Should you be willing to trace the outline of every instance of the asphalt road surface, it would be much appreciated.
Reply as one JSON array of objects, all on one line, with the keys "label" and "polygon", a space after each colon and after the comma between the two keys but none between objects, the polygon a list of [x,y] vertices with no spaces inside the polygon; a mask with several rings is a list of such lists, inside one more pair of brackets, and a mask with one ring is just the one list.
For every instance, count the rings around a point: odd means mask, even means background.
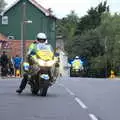
[{"label": "asphalt road surface", "polygon": [[85,78],[74,78],[64,77],[59,79],[58,79],[57,83],[49,89],[48,94],[46,97],[37,96],[33,96],[30,91],[30,87],[28,85],[27,87],[21,95],[16,94],[16,90],[19,85],[20,81],[20,79],[3,79],[5,80],[0,79],[0,120],[120,120],[120,96],[119,98],[120,92],[120,81],[118,80],[99,79]]}]

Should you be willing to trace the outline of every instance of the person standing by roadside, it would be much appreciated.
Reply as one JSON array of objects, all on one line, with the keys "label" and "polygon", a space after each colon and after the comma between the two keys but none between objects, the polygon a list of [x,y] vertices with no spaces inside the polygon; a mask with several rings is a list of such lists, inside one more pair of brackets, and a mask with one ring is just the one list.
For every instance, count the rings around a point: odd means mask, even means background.
[{"label": "person standing by roadside", "polygon": [[15,71],[15,77],[16,75],[17,70],[21,71],[21,68],[22,58],[17,55],[16,56],[13,60]]},{"label": "person standing by roadside", "polygon": [[7,56],[5,51],[3,51],[3,55],[2,53],[0,60],[1,68],[1,75],[2,77],[6,77],[8,72],[8,56]]},{"label": "person standing by roadside", "polygon": [[8,74],[10,77],[14,77],[14,71],[13,58],[11,57],[9,57],[8,68]]}]

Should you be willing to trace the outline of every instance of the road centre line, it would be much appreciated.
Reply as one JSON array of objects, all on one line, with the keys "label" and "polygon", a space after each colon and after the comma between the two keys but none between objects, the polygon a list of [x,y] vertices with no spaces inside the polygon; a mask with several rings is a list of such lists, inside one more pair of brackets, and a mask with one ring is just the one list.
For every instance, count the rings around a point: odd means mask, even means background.
[{"label": "road centre line", "polygon": [[75,95],[69,88],[65,88],[68,93],[72,96],[76,96]]},{"label": "road centre line", "polygon": [[91,119],[92,120],[98,120],[96,116],[93,114],[89,114],[89,116]]},{"label": "road centre line", "polygon": [[[77,97],[74,98],[77,103],[84,109],[88,109],[88,107]],[[71,96],[75,96],[75,92],[74,94],[70,89],[65,87],[63,84],[59,84],[59,86],[64,87],[62,88],[66,88],[65,89]],[[98,120],[98,118],[93,114],[88,114],[91,120]]]},{"label": "road centre line", "polygon": [[70,89],[65,87],[63,84],[59,84],[59,86],[60,86],[66,89],[66,90],[70,95],[75,96],[75,95]]},{"label": "road centre line", "polygon": [[84,109],[87,109],[88,108],[79,98],[75,97],[75,101]]},{"label": "road centre line", "polygon": [[60,86],[66,89],[66,90],[70,95],[74,96],[75,95],[70,89],[65,87],[63,84],[59,84],[59,86]]},{"label": "road centre line", "polygon": [[[89,108],[77,97],[74,98],[77,103],[84,109],[85,109]],[[69,88],[65,88],[66,87],[62,84],[58,84],[62,87],[64,87],[69,94],[73,96],[75,96],[75,95]]]}]

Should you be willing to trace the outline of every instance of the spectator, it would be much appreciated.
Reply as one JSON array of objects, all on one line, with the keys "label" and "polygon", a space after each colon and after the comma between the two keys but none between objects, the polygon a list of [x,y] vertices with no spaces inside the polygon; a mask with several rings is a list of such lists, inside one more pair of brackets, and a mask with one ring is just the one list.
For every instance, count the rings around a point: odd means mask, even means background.
[{"label": "spectator", "polygon": [[3,55],[2,53],[0,60],[1,66],[1,75],[2,77],[6,77],[6,76],[8,72],[8,57],[5,52],[6,51],[3,51]]},{"label": "spectator", "polygon": [[8,67],[8,75],[12,76],[10,77],[14,76],[14,71],[13,58],[11,57],[9,58]]},{"label": "spectator", "polygon": [[16,77],[16,72],[17,70],[21,70],[21,68],[22,58],[17,55],[16,56],[13,60],[15,71],[15,75]]}]

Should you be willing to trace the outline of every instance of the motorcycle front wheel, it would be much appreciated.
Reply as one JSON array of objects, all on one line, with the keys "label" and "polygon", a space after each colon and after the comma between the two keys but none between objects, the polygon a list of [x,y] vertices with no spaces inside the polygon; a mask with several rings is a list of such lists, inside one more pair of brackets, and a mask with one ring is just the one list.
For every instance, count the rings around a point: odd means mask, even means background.
[{"label": "motorcycle front wheel", "polygon": [[46,88],[41,88],[40,91],[40,95],[42,96],[46,96],[47,95],[48,87],[44,87]]}]

